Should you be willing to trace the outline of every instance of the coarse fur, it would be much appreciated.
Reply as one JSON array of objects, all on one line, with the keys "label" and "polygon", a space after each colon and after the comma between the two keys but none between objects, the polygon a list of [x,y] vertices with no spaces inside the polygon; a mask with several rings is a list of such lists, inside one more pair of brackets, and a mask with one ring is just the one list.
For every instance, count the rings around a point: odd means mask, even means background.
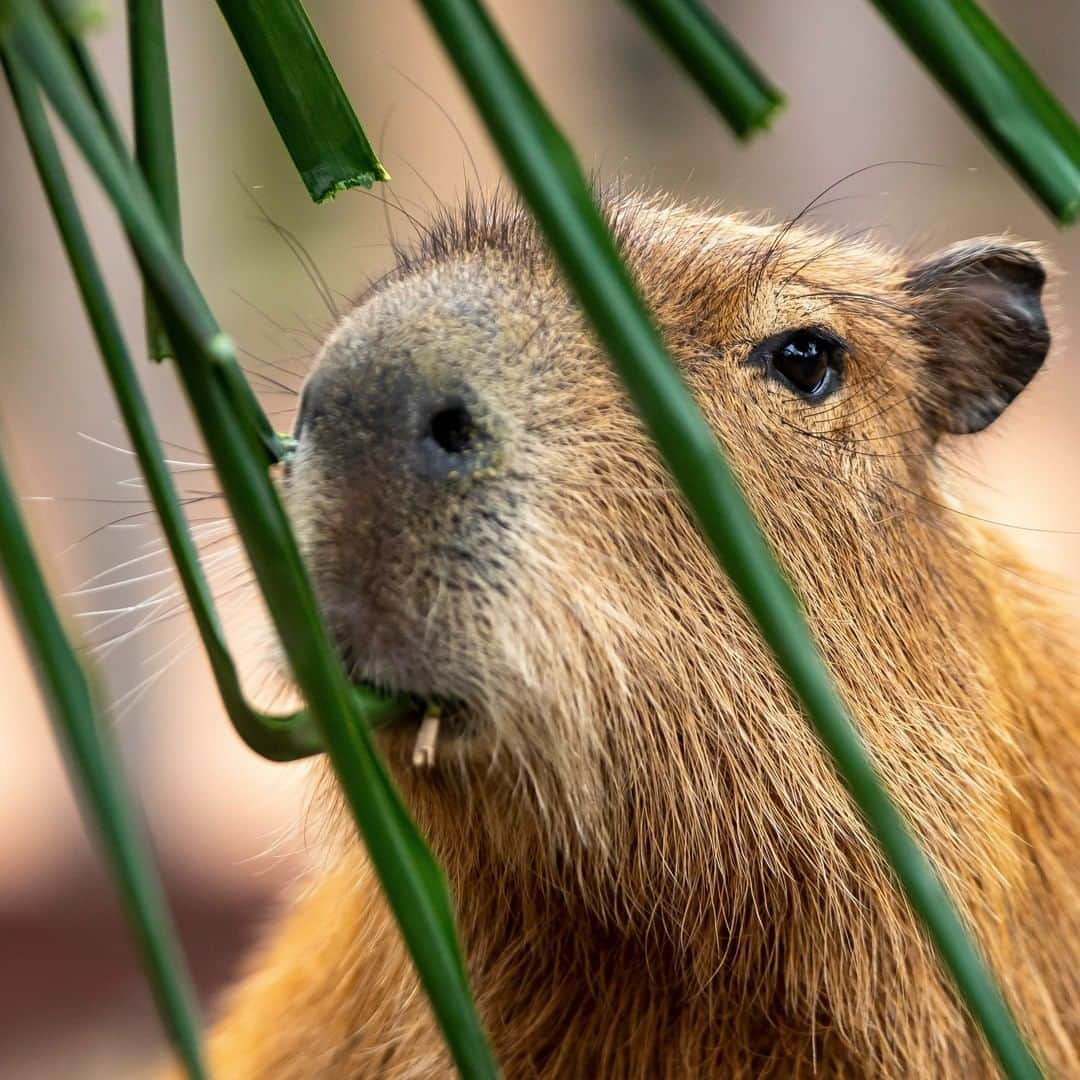
[{"label": "coarse fur", "polygon": [[[327,342],[314,369],[321,403],[304,422],[287,483],[288,504],[331,628],[356,679],[464,703],[465,714],[441,738],[433,771],[409,767],[412,728],[380,736],[401,790],[449,877],[477,1003],[506,1077],[969,1077],[994,1074],[991,1059],[751,621],[703,542],[526,214],[505,200],[472,200],[426,229],[419,247],[361,300]],[[1031,377],[1024,349],[1037,327],[985,300],[990,340],[955,306],[973,266],[1042,281],[1033,249],[985,240],[926,265],[874,244],[617,193],[604,203],[612,228],[679,366],[726,451],[781,563],[803,599],[815,637],[892,791],[944,878],[1051,1073],[1080,1076],[1079,700],[1074,631],[1032,569],[986,525],[954,510],[938,437],[984,425]],[[405,952],[344,811],[335,809],[335,852],[232,994],[211,1044],[214,1074],[228,1080],[444,1076],[451,1067]],[[379,414],[417,385],[466,396],[486,439],[482,468],[432,484],[400,468]],[[756,344],[784,329],[818,326],[846,342],[842,387],[813,406],[746,360]],[[1011,347],[1019,369],[996,382],[979,371],[988,348]]]}]

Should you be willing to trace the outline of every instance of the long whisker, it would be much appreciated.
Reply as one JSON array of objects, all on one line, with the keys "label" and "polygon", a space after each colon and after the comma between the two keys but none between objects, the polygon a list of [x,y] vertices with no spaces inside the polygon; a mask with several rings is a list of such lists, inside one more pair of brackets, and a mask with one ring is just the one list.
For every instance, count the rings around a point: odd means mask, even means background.
[{"label": "long whisker", "polygon": [[187,653],[187,648],[180,650],[177,654],[131,689],[113,701],[108,707],[106,712],[113,724],[117,724],[140,702],[147,691],[162,678],[165,674],[185,657]]},{"label": "long whisker", "polygon": [[305,370],[297,371],[279,362],[272,361],[257,355],[249,349],[241,347],[237,350],[258,364],[270,367],[291,378],[303,380],[305,374]]},{"label": "long whisker", "polygon": [[263,222],[272,228],[293,255],[312,284],[320,298],[326,306],[331,317],[336,321],[341,317],[334,301],[333,294],[309,251],[293,233],[270,216],[252,190],[237,177],[236,179],[257,210]]},{"label": "long whisker", "polygon": [[262,372],[256,371],[245,365],[241,365],[242,370],[252,378],[258,379],[274,389],[268,393],[283,393],[294,397],[298,394],[296,388],[283,383]]},{"label": "long whisker", "polygon": [[460,128],[444,105],[431,93],[395,65],[391,64],[390,67],[433,105],[442,115],[456,135],[469,162],[472,170],[477,189],[481,190],[483,186],[477,163]]},{"label": "long whisker", "polygon": [[906,165],[933,168],[940,168],[940,164],[913,160],[895,159],[872,163],[849,172],[827,186],[797,212],[775,235],[760,264],[758,279],[759,283],[789,234],[814,208],[820,204],[822,199],[843,184],[859,176],[884,167]]},{"label": "long whisker", "polygon": [[[114,444],[83,431],[77,431],[77,436],[95,445],[132,457],[136,456],[134,451],[129,448]],[[193,470],[213,468],[210,464],[203,462],[198,462],[176,459],[165,459],[165,464],[171,466],[178,466]]]},{"label": "long whisker", "polygon": [[[79,546],[105,530],[114,527],[118,524],[129,522],[154,515],[156,511],[151,507],[140,512],[135,512],[99,526],[79,538],[64,549],[62,554],[67,554]],[[186,508],[192,505],[197,505],[213,499],[219,499],[223,496],[219,493],[199,495],[191,499],[181,500],[181,505]],[[129,502],[146,504],[149,500],[128,500]],[[116,502],[122,502],[125,500],[112,500]]]},{"label": "long whisker", "polygon": [[1080,536],[1080,530],[1075,530],[1022,525],[982,516],[936,500],[927,495],[906,487],[890,477],[887,481],[893,486],[903,491],[907,494],[939,509],[985,524],[1006,529],[1049,535],[1072,536]]},{"label": "long whisker", "polygon": [[252,301],[236,290],[231,290],[233,295],[263,318],[275,331],[291,339],[295,345],[303,347],[305,338],[309,338],[317,346],[321,344],[321,339],[304,328],[291,328],[286,326]]}]

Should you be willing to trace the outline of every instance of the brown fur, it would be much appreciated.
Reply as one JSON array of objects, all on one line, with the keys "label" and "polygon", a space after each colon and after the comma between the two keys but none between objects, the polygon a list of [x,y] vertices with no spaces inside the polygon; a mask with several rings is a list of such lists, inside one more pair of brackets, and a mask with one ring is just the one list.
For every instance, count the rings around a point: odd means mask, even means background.
[{"label": "brown fur", "polygon": [[[408,768],[409,731],[383,740],[404,795],[450,876],[476,999],[507,1077],[857,1076],[958,1078],[992,1074],[992,1065],[859,818],[726,579],[716,567],[523,213],[475,202],[433,228],[423,247],[360,303],[330,339],[316,367],[349,391],[323,440],[302,436],[289,487],[290,508],[331,624],[359,678],[467,703],[469,730],[443,736],[433,774]],[[971,357],[930,343],[924,279],[914,291],[907,259],[881,247],[623,196],[608,206],[617,235],[688,382],[722,441],[782,563],[803,597],[816,638],[894,794],[946,879],[1027,1030],[1055,1075],[1080,1075],[1077,723],[1080,679],[1067,625],[1020,557],[979,523],[952,510],[932,418]],[[288,915],[231,999],[212,1043],[215,1074],[230,1080],[343,1076],[428,1077],[450,1068],[422,994],[345,816],[337,811],[339,842],[330,867]],[[382,464],[349,411],[404,356],[426,379],[463,378],[481,394],[494,449],[486,469],[431,499]],[[815,407],[741,362],[755,343],[784,328],[823,325],[849,342],[844,387]]]}]

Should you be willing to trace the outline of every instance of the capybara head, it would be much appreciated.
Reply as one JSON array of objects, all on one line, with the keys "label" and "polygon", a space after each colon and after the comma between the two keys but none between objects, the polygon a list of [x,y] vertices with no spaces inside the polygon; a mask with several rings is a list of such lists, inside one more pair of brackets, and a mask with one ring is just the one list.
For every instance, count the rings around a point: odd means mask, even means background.
[{"label": "capybara head", "polygon": [[[583,918],[680,952],[702,987],[798,964],[809,995],[828,940],[847,940],[853,968],[892,947],[874,912],[894,901],[880,858],[731,585],[714,562],[610,366],[525,212],[504,202],[473,200],[428,228],[415,250],[360,300],[327,341],[304,388],[286,480],[288,504],[329,625],[354,679],[445,703],[434,768],[410,767],[415,718],[380,735],[408,800],[460,893],[476,871],[557,894]],[[613,231],[685,380],[723,446],[887,781],[952,884],[1009,876],[997,839],[1008,829],[1007,737],[995,731],[995,692],[984,645],[996,603],[973,534],[952,507],[941,465],[943,436],[977,431],[993,421],[1039,369],[1050,341],[1040,299],[1045,272],[1031,249],[995,239],[974,240],[922,261],[867,242],[620,195],[604,204]],[[783,943],[766,928],[784,924]]]}]

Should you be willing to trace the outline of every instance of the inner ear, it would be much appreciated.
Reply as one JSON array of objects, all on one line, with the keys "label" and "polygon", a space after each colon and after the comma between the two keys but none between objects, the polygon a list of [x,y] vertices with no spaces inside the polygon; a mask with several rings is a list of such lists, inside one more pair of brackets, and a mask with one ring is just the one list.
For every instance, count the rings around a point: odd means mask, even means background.
[{"label": "inner ear", "polygon": [[1033,249],[992,240],[976,240],[954,246],[911,268],[905,284],[913,297],[918,318],[916,331],[926,347],[927,360],[923,415],[936,432],[961,434],[978,431],[990,424],[1027,385],[1045,361],[1051,339],[1041,299],[1046,273]]}]

